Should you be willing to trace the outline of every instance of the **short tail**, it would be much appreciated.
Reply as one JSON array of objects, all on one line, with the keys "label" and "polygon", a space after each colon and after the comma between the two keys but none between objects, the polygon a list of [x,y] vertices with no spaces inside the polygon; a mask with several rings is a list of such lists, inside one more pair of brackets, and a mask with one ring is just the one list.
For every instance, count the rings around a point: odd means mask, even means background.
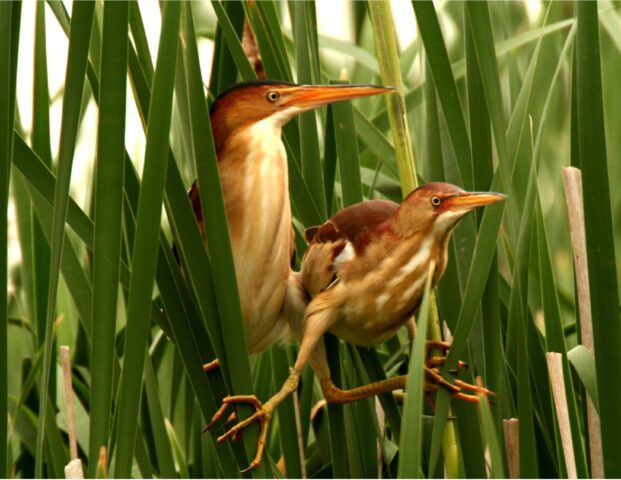
[{"label": "short tail", "polygon": [[286,321],[290,331],[288,340],[301,340],[303,333],[303,324],[306,308],[310,301],[310,297],[303,286],[300,273],[291,271],[287,282],[287,288],[281,313]]}]

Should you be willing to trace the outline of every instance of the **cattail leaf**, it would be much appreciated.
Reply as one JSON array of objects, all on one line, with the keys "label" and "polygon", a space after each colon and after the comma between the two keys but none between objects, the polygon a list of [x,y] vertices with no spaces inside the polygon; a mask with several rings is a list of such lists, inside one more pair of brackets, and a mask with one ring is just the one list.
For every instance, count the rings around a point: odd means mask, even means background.
[{"label": "cattail leaf", "polygon": [[621,475],[621,457],[617,454],[620,444],[618,433],[621,428],[621,418],[615,413],[621,400],[621,392],[617,389],[604,387],[613,383],[621,374],[621,352],[617,346],[621,341],[621,327],[619,323],[619,299],[617,283],[617,264],[615,254],[604,119],[599,36],[599,26],[597,4],[578,4],[576,5],[578,25],[576,41],[577,57],[576,67],[579,151],[583,180],[583,190],[585,225],[594,340],[602,443],[605,475],[613,477]]}]

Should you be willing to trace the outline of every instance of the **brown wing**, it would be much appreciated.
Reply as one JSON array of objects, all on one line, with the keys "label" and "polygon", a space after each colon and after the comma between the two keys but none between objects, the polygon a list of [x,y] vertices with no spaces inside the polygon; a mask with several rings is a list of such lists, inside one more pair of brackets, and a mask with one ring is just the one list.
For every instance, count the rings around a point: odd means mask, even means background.
[{"label": "brown wing", "polygon": [[320,226],[311,227],[305,230],[305,236],[309,246],[302,261],[301,270],[302,284],[313,297],[330,286],[338,279],[338,272],[342,265],[355,256],[362,254],[371,237],[373,231],[393,216],[398,208],[398,203],[382,200],[371,200],[353,205],[342,210],[330,218],[327,222]]}]

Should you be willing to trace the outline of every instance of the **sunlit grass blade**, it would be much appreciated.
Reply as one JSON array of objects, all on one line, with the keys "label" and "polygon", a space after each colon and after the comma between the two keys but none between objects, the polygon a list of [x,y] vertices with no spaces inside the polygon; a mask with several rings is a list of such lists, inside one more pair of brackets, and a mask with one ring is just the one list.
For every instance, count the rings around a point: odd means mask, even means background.
[{"label": "sunlit grass blade", "polygon": [[134,42],[136,53],[147,79],[152,79],[153,75],[153,65],[144,24],[142,18],[140,11],[139,4],[135,2],[131,2],[129,5],[129,24],[132,37]]},{"label": "sunlit grass blade", "polygon": [[621,418],[618,414],[618,407],[621,403],[621,389],[611,388],[621,376],[621,329],[619,322],[619,299],[617,283],[617,266],[614,243],[604,119],[597,4],[577,2],[576,6],[578,23],[576,43],[577,53],[577,98],[580,162],[583,174],[583,191],[590,291],[598,391],[602,444],[604,459],[604,472],[607,477],[621,477],[621,456],[617,454],[621,446],[621,441],[618,434],[621,429]]},{"label": "sunlit grass blade", "polygon": [[168,159],[168,136],[170,125],[174,72],[179,26],[180,4],[168,3],[163,6],[162,30],[153,84],[152,100],[149,115],[143,179],[138,206],[136,235],[132,258],[132,274],[129,292],[128,317],[124,354],[124,360],[119,389],[117,447],[114,473],[118,476],[130,476],[135,441],[137,414],[150,316],[150,305],[156,266],[161,211]]},{"label": "sunlit grass blade", "polygon": [[390,125],[395,146],[395,153],[403,195],[405,196],[417,186],[416,168],[409,131],[407,126],[403,84],[400,71],[396,43],[393,28],[393,18],[390,4],[385,2],[368,2],[370,15],[373,26],[378,59],[382,76],[382,80],[385,85],[395,87],[398,91],[384,96],[386,103]]},{"label": "sunlit grass blade", "polygon": [[567,356],[569,361],[575,370],[579,378],[593,402],[597,410],[599,410],[598,391],[597,387],[596,368],[594,357],[583,345],[578,345],[568,351]]},{"label": "sunlit grass blade", "polygon": [[[90,445],[89,458],[95,460],[101,447],[110,445],[110,423],[113,392],[114,343],[115,339],[119,270],[121,247],[121,219],[124,169],[125,111],[125,93],[127,60],[128,4],[120,3],[107,3],[104,8],[103,41],[99,102],[97,173],[97,183],[95,189],[95,201],[93,267],[92,338],[96,339],[92,346],[91,361],[93,376],[98,379],[91,387]],[[96,462],[90,461],[88,474],[95,475]],[[79,20],[74,11],[73,21]]]}]

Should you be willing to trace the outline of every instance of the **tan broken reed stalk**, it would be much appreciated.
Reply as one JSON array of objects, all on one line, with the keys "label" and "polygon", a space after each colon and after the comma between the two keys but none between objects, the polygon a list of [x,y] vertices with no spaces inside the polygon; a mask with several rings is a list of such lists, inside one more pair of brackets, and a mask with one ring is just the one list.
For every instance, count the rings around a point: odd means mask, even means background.
[{"label": "tan broken reed stalk", "polygon": [[[584,212],[582,196],[582,179],[580,170],[573,167],[565,167],[563,171],[563,177],[569,221],[570,234],[574,259],[574,263],[579,312],[581,342],[593,356],[594,355],[588,270],[586,243],[584,227]],[[599,416],[591,399],[587,394],[587,415],[589,447],[591,462],[591,478],[603,478],[604,474],[600,424]]]},{"label": "tan broken reed stalk", "polygon": [[565,386],[562,359],[562,354],[555,352],[546,352],[546,360],[559,428],[559,432],[564,455],[567,472],[567,478],[577,478],[577,474],[568,408]]},{"label": "tan broken reed stalk", "polygon": [[510,419],[503,419],[502,423],[503,425],[503,430],[508,463],[509,473],[509,478],[520,478],[520,465],[519,442],[519,420],[515,417]]},{"label": "tan broken reed stalk", "polygon": [[60,346],[60,357],[63,375],[65,394],[67,425],[70,448],[70,456],[71,460],[64,468],[66,479],[83,479],[84,477],[81,461],[78,456],[76,428],[73,400],[73,394],[71,372],[71,368],[70,351],[68,346]]}]

